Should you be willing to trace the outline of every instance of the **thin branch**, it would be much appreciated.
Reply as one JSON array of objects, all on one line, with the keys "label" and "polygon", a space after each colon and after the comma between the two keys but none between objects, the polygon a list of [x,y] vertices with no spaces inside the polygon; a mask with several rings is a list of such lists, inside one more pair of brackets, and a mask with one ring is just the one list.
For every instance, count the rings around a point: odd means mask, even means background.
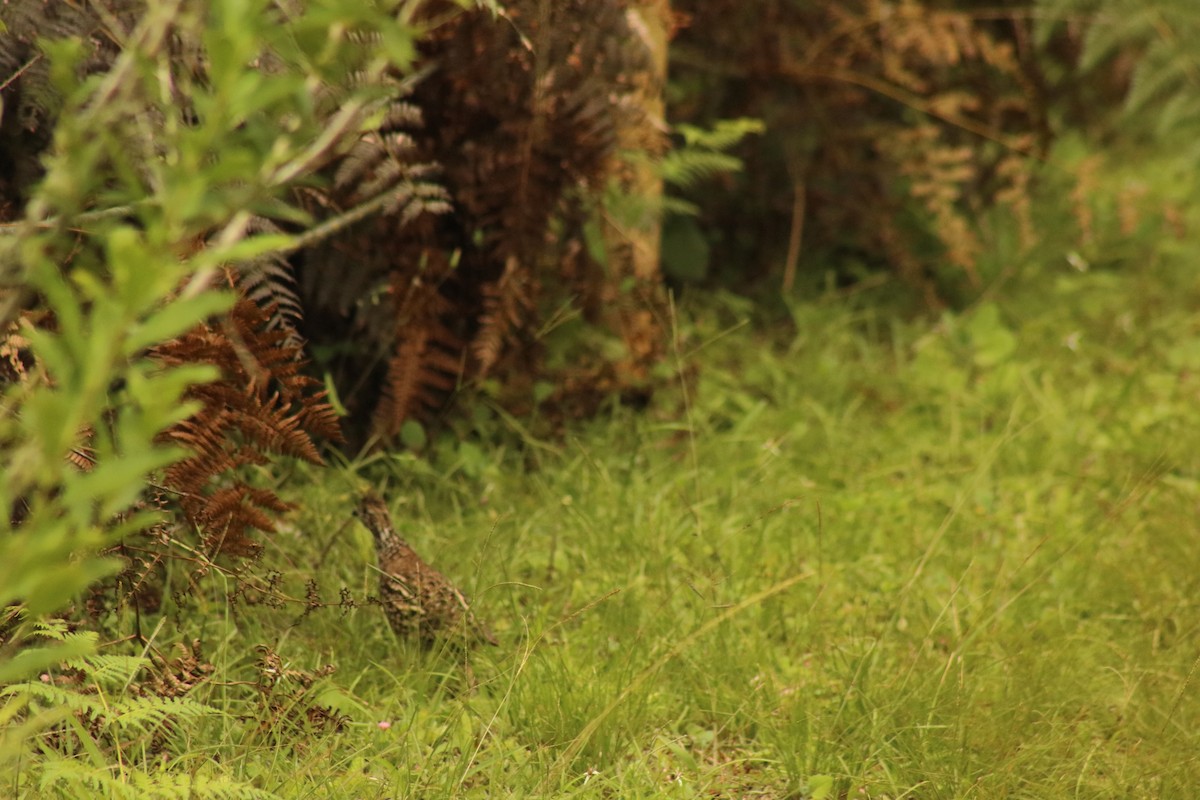
[{"label": "thin branch", "polygon": [[397,187],[393,186],[374,197],[296,236],[281,252],[293,252],[309,247],[326,239],[349,226],[366,218],[379,211],[397,199]]},{"label": "thin branch", "polygon": [[39,52],[32,57],[6,80],[0,84],[0,91],[5,90],[23,74],[44,56]]},{"label": "thin branch", "polygon": [[793,180],[794,192],[792,216],[782,284],[782,291],[786,294],[790,293],[794,285],[795,276],[802,243],[806,209],[807,189],[804,168],[796,166],[791,169]]}]

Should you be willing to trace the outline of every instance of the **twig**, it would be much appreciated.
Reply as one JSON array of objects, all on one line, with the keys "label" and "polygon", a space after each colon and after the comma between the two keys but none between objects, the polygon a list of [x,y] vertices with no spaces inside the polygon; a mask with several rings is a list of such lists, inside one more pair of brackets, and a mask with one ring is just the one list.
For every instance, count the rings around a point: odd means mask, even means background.
[{"label": "twig", "polygon": [[797,175],[793,170],[794,190],[794,200],[788,246],[786,256],[782,288],[783,294],[790,294],[793,289],[798,259],[801,251],[806,207],[806,183],[804,179],[803,170]]},{"label": "twig", "polygon": [[0,84],[0,91],[6,89],[14,82],[25,72],[42,58],[42,53],[39,52],[32,57],[6,80]]}]

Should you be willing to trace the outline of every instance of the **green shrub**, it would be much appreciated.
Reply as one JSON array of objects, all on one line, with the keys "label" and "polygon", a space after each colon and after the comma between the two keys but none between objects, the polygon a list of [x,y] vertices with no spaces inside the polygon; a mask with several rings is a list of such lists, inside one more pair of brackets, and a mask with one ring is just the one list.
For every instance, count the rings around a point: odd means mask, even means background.
[{"label": "green shrub", "polygon": [[[319,0],[302,5],[255,0],[222,0],[208,4],[146,0],[94,18],[65,12],[55,24],[79,23],[79,30],[53,28],[40,2],[7,4],[0,39],[6,57],[24,47],[31,53],[20,94],[0,112],[14,114],[38,102],[47,128],[30,133],[53,141],[41,158],[40,180],[26,187],[19,219],[0,228],[0,320],[9,350],[0,428],[0,604],[7,611],[0,657],[0,684],[12,684],[0,701],[0,719],[9,724],[0,741],[0,764],[20,756],[23,738],[73,713],[71,704],[48,698],[36,677],[55,664],[95,652],[95,636],[76,634],[48,636],[50,615],[64,611],[91,586],[120,569],[109,549],[160,520],[139,502],[150,478],[184,454],[162,443],[163,432],[196,410],[184,397],[189,387],[216,377],[213,368],[194,364],[165,369],[148,351],[229,308],[234,294],[224,289],[226,267],[287,250],[293,239],[281,234],[255,234],[254,220],[263,213],[304,225],[307,217],[288,204],[288,193],[359,136],[379,105],[383,75],[409,66],[416,31],[399,17],[406,4]],[[95,29],[122,45],[116,53],[88,52]],[[365,44],[355,30],[378,31]]]}]

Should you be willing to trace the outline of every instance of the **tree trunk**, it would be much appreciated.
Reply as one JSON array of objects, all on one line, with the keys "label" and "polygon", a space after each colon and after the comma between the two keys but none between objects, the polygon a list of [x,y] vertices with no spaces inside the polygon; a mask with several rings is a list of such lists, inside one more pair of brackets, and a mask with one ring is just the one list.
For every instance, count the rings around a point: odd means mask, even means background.
[{"label": "tree trunk", "polygon": [[659,163],[667,144],[664,104],[671,16],[669,0],[636,0],[629,9],[630,28],[638,34],[625,46],[643,49],[647,68],[636,76],[633,96],[641,110],[637,124],[621,129],[611,174],[618,183],[621,208],[609,208],[604,222],[604,236],[608,259],[607,312],[609,326],[620,334],[628,350],[628,361],[618,366],[626,379],[637,383],[647,378],[650,367],[660,360],[664,346],[665,308],[660,265],[661,215],[663,184]]}]

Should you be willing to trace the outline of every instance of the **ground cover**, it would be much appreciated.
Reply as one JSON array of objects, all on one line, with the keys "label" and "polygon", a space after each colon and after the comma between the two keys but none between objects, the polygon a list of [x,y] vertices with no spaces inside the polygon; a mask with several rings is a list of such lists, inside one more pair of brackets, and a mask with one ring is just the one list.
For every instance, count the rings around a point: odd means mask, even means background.
[{"label": "ground cover", "polygon": [[[727,296],[684,305],[678,364],[697,363],[696,378],[645,413],[614,408],[559,441],[537,441],[514,422],[493,417],[491,439],[443,439],[426,458],[392,454],[341,469],[294,475],[295,527],[275,537],[260,565],[297,593],[310,578],[326,602],[345,586],[355,598],[375,592],[369,537],[347,514],[359,481],[384,487],[411,540],[471,593],[503,644],[474,653],[469,676],[453,653],[428,653],[395,638],[376,607],[308,613],[208,599],[161,633],[176,638],[201,618],[218,679],[199,691],[218,712],[188,726],[173,771],[222,775],[280,797],[1179,797],[1200,783],[1200,702],[1196,688],[1200,544],[1194,524],[1200,493],[1193,412],[1200,387],[1200,284],[1187,271],[1165,267],[1081,273],[1063,261],[1009,284],[991,300],[939,319],[896,317],[875,296],[831,294],[792,306],[789,325],[760,326],[753,306]],[[254,642],[268,643],[289,670],[312,672],[336,664],[294,700],[347,715],[340,732],[318,725],[297,737],[288,708],[265,712],[234,685],[254,674]]]}]

